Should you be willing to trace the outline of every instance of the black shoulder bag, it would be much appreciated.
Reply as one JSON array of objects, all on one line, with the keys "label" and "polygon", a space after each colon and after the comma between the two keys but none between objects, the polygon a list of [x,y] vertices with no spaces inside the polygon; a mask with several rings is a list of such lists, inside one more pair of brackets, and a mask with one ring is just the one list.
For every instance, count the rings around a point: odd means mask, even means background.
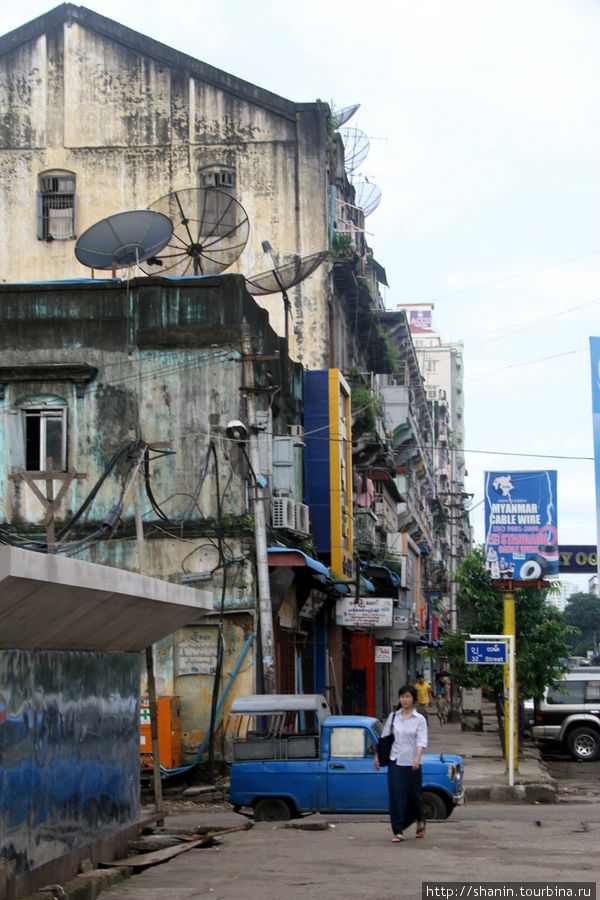
[{"label": "black shoulder bag", "polygon": [[377,746],[377,753],[379,765],[384,767],[389,765],[391,751],[395,738],[393,729],[396,710],[393,716],[389,735],[379,738]]}]

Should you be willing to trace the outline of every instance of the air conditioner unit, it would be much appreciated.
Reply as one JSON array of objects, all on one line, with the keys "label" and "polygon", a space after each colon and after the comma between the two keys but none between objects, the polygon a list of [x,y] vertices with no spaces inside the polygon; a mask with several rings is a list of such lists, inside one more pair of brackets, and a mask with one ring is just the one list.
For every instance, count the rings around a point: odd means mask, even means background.
[{"label": "air conditioner unit", "polygon": [[272,524],[274,528],[284,528],[292,530],[296,529],[295,516],[295,509],[296,503],[292,498],[286,497],[275,497],[272,501]]},{"label": "air conditioner unit", "polygon": [[309,507],[305,504],[296,502],[295,507],[295,530],[302,534],[308,534],[310,529],[309,518]]}]

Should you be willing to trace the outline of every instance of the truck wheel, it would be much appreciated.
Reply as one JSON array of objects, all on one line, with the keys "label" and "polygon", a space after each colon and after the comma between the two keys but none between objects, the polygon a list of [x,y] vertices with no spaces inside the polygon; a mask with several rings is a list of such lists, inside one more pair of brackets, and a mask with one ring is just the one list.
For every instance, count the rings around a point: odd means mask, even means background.
[{"label": "truck wheel", "polygon": [[422,796],[424,815],[426,820],[442,820],[448,818],[448,812],[446,804],[442,798],[437,794],[433,792],[424,790]]},{"label": "truck wheel", "polygon": [[254,807],[254,817],[255,821],[263,821],[267,822],[278,821],[288,821],[291,817],[291,812],[287,803],[282,798],[263,798],[256,803]]},{"label": "truck wheel", "polygon": [[600,755],[600,734],[594,729],[590,727],[580,727],[570,731],[567,737],[567,748],[572,757],[577,760],[588,761],[596,760]]}]

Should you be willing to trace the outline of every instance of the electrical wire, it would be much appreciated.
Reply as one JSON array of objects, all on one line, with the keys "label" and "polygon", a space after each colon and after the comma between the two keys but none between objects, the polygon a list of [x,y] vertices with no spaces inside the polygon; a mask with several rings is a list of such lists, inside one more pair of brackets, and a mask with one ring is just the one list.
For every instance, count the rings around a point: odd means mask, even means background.
[{"label": "electrical wire", "polygon": [[79,519],[91,504],[97,495],[102,485],[108,476],[113,470],[122,457],[135,445],[136,441],[129,441],[120,448],[116,450],[106,466],[104,471],[77,511],[72,517],[58,532],[56,536],[57,543],[61,540]]},{"label": "electrical wire", "polygon": [[513,280],[526,277],[561,266],[591,258],[600,254],[600,250],[587,254],[537,268],[520,273],[496,279],[489,282],[466,288],[447,294],[437,296],[426,302],[433,303],[445,299],[480,290]]}]

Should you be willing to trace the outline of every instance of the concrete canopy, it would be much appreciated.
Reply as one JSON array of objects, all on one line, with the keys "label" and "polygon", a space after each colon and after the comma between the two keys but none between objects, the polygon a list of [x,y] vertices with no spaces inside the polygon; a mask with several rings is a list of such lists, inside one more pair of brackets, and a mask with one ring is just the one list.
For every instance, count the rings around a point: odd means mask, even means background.
[{"label": "concrete canopy", "polygon": [[192,624],[214,607],[211,593],[102,565],[5,546],[0,548],[0,649],[41,650],[140,651],[183,625]]}]

